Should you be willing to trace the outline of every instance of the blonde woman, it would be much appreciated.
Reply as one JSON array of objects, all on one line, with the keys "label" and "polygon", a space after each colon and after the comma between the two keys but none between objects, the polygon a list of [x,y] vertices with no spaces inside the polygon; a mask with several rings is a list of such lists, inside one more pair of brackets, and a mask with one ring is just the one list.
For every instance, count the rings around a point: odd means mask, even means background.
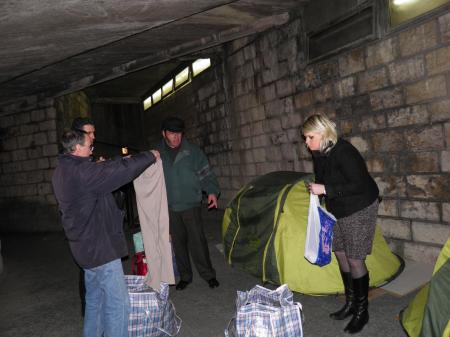
[{"label": "blonde woman", "polygon": [[315,114],[309,117],[302,126],[302,131],[306,145],[312,154],[314,166],[315,182],[308,185],[310,192],[325,199],[326,207],[338,219],[333,231],[333,250],[337,259],[345,289],[346,302],[343,308],[329,315],[332,319],[339,320],[352,316],[351,320],[343,331],[350,333],[360,332],[369,319],[368,304],[369,275],[365,262],[366,256],[371,253],[379,201],[379,191],[375,182],[368,172],[365,162],[358,150],[350,143],[338,137],[335,124],[324,115]]}]

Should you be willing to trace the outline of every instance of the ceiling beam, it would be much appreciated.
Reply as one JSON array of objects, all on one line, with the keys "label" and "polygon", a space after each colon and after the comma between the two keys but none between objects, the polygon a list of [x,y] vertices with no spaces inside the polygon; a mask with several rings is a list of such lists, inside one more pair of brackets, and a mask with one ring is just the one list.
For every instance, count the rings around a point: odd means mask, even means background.
[{"label": "ceiling beam", "polygon": [[218,46],[236,39],[259,33],[271,28],[283,25],[289,21],[290,17],[289,12],[280,14],[260,19],[251,24],[243,25],[195,40],[184,43],[172,48],[157,52],[147,57],[140,58],[115,67],[109,71],[94,77],[89,76],[70,83],[66,89],[57,94],[60,95],[80,90],[86,87],[98,84],[118,78],[129,73],[139,71],[151,66],[167,62],[174,59],[180,58],[184,58],[193,53],[199,52],[203,50]]}]

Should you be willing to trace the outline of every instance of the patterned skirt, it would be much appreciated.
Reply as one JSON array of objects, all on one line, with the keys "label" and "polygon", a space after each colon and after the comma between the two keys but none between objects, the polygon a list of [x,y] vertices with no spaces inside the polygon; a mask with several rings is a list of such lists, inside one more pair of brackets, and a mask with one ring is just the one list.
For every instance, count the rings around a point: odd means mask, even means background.
[{"label": "patterned skirt", "polygon": [[338,219],[336,224],[333,229],[333,251],[344,251],[348,258],[363,260],[371,253],[375,230],[379,204],[378,198],[371,205],[346,217]]}]

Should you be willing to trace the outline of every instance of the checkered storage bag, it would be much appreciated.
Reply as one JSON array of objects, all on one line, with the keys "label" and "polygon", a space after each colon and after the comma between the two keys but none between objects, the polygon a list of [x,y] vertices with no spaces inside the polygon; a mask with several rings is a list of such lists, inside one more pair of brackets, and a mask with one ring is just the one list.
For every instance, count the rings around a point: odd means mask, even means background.
[{"label": "checkered storage bag", "polygon": [[236,317],[231,320],[228,326],[225,330],[225,337],[303,337],[301,311],[302,307],[300,303],[293,301],[293,295],[286,283],[275,290],[271,290],[258,285],[246,292],[237,291],[236,307],[237,307]]},{"label": "checkered storage bag", "polygon": [[177,316],[173,305],[169,298],[169,288],[168,284],[162,283],[161,288],[159,293],[155,292],[152,288],[146,285],[144,276],[129,275],[125,275],[125,279],[128,289],[131,309],[129,317],[128,332],[128,337],[159,337],[176,336],[179,332],[181,325],[181,319]]}]

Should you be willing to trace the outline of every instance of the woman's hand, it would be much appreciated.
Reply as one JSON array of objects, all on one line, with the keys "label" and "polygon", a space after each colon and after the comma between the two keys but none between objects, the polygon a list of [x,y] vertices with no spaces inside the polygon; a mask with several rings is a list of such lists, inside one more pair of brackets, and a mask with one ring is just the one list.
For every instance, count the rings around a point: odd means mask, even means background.
[{"label": "woman's hand", "polygon": [[308,190],[311,191],[309,192],[315,195],[319,195],[326,194],[325,187],[323,184],[310,183],[308,186]]}]

